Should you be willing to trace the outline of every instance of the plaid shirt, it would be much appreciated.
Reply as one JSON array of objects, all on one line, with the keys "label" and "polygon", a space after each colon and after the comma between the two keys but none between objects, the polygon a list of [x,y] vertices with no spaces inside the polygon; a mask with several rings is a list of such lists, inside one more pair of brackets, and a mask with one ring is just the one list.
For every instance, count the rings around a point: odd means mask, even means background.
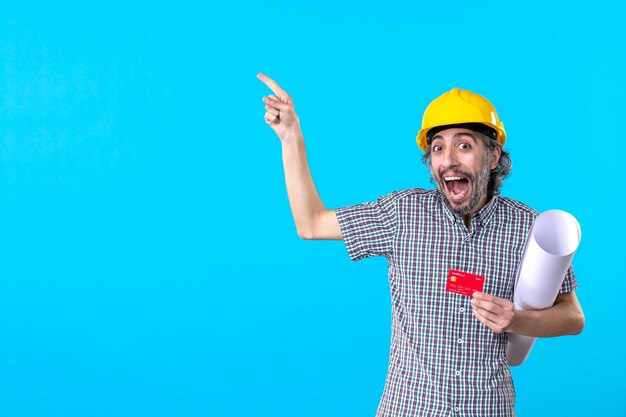
[{"label": "plaid shirt", "polygon": [[[449,270],[454,269],[486,277],[483,292],[512,301],[516,272],[523,253],[526,237],[538,212],[509,198],[493,197],[472,219],[472,230],[468,231],[462,219],[449,210],[438,190],[411,189],[391,193],[373,202],[336,209],[337,215],[349,256],[354,261],[373,256],[387,257],[392,307],[392,335],[388,374],[377,416],[513,416],[515,396],[513,384],[505,353],[507,334],[496,334],[473,316],[469,297],[444,291]],[[578,287],[573,272],[570,267],[560,291],[568,292]]]}]

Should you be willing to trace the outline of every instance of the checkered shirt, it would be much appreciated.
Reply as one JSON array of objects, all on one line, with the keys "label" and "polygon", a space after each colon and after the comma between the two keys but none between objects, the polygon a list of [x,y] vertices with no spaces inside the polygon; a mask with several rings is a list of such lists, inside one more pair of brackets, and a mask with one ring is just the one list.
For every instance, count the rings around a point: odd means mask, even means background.
[{"label": "checkered shirt", "polygon": [[[515,277],[528,233],[538,213],[527,206],[508,198],[494,197],[472,218],[472,228],[469,232],[462,219],[450,211],[438,190],[410,189],[391,193],[377,200],[336,210],[347,251],[353,262],[368,257],[383,256],[387,258],[392,307],[392,333],[388,373],[384,390],[377,412],[378,417],[415,416],[514,416],[515,391],[506,356],[507,334],[496,334],[473,316],[469,297],[444,291],[449,270],[453,269],[484,276],[484,292],[512,301]],[[578,287],[571,267],[567,273],[560,292],[569,292]]]}]

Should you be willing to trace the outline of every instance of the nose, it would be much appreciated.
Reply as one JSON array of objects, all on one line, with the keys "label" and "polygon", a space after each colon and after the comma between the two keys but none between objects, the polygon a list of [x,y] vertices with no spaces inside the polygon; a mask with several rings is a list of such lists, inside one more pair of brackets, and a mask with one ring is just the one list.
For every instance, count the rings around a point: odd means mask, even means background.
[{"label": "nose", "polygon": [[458,166],[458,161],[457,156],[453,147],[446,147],[442,156],[442,168],[446,169]]}]

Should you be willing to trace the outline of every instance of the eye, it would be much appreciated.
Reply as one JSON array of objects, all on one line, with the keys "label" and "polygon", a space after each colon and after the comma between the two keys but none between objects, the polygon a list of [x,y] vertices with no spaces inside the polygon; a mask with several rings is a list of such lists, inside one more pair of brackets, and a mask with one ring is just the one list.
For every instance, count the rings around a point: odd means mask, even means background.
[{"label": "eye", "polygon": [[432,152],[438,152],[442,150],[442,145],[437,144],[432,147]]},{"label": "eye", "polygon": [[469,143],[465,142],[461,142],[458,146],[459,148],[463,150],[467,150],[471,149],[471,145]]}]

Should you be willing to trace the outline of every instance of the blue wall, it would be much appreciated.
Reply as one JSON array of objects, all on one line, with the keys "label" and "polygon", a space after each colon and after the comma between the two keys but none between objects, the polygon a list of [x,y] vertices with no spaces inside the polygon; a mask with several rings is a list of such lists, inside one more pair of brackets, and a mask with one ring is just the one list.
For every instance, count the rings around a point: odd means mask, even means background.
[{"label": "blue wall", "polygon": [[294,98],[307,143],[313,176],[328,208],[358,203],[398,189],[431,186],[414,141],[424,108],[435,97],[456,85],[483,94],[495,104],[507,130],[514,169],[502,192],[541,211],[557,207],[572,212],[583,226],[583,240],[574,262],[580,286],[578,293],[588,321],[582,336],[539,340],[526,364],[514,369],[518,416],[626,415],[619,399],[625,395],[623,284],[624,235],[622,173],[625,54],[624,3],[525,2],[521,5],[486,2],[377,3],[279,2],[236,1],[205,4],[108,2],[98,6],[67,3],[3,5],[0,15],[0,410],[2,416],[356,416],[373,416],[384,384],[390,335],[390,306],[384,259],[350,263],[341,242],[308,242],[297,239],[285,192],[279,141],[264,122],[262,96],[270,92],[254,76],[261,70],[276,79]]}]

